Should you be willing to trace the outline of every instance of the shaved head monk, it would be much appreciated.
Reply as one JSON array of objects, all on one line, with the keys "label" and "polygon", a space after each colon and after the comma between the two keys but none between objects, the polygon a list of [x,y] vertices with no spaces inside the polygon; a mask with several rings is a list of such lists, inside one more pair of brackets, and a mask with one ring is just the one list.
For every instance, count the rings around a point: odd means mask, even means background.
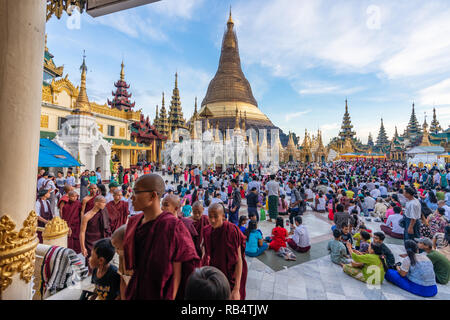
[{"label": "shaved head monk", "polygon": [[89,211],[94,207],[94,203],[95,199],[99,194],[99,192],[98,188],[96,184],[90,184],[88,188],[89,194],[89,195],[84,197],[82,200],[82,205],[81,214],[83,217],[85,213]]},{"label": "shaved head monk", "polygon": [[191,219],[195,228],[196,229],[199,236],[198,236],[194,242],[197,252],[197,253],[200,257],[202,256],[201,243],[203,238],[202,237],[202,231],[205,226],[209,225],[209,217],[203,214],[204,210],[202,203],[200,201],[196,201],[192,206],[193,214],[189,219]]},{"label": "shaved head monk", "polygon": [[105,238],[110,237],[111,234],[109,224],[109,219],[107,211],[105,210],[106,204],[106,200],[103,196],[97,195],[94,200],[94,205],[92,209],[84,214],[81,219],[80,238],[81,253],[86,257],[88,262],[93,247],[95,242],[101,239]]},{"label": "shaved head monk", "polygon": [[126,288],[133,272],[125,269],[123,243],[127,225],[125,224],[116,229],[112,234],[111,239],[111,244],[115,247],[116,251],[119,256],[119,264],[118,273],[121,277],[120,290],[120,296],[121,300],[126,300],[125,296]]},{"label": "shaved head monk", "polygon": [[69,227],[68,242],[68,248],[73,249],[77,254],[81,252],[80,240],[79,239],[81,219],[81,203],[78,199],[78,194],[74,191],[69,191],[67,195],[68,201],[61,206],[61,216],[67,223]]},{"label": "shaved head monk", "polygon": [[246,293],[245,289],[247,274],[247,266],[245,258],[245,237],[237,226],[225,220],[223,205],[218,202],[209,206],[208,211],[210,225],[203,227],[203,237],[202,248],[204,255],[202,259],[203,265],[207,265],[215,267],[222,271],[229,281],[231,290],[232,290],[230,300],[244,300]]},{"label": "shaved head monk", "polygon": [[106,209],[107,209],[110,220],[110,224],[111,232],[113,232],[119,227],[126,224],[129,215],[129,211],[128,202],[121,200],[123,195],[121,190],[117,189],[113,191],[113,200],[107,203]]},{"label": "shaved head monk", "polygon": [[164,180],[158,174],[148,174],[140,177],[136,182],[133,190],[132,201],[135,210],[144,212],[130,218],[128,222],[124,240],[125,268],[134,271],[126,290],[126,300],[164,300],[183,299],[185,286],[188,277],[199,264],[199,258],[196,252],[195,247],[189,232],[183,222],[172,213],[162,211],[160,202],[165,190]]}]

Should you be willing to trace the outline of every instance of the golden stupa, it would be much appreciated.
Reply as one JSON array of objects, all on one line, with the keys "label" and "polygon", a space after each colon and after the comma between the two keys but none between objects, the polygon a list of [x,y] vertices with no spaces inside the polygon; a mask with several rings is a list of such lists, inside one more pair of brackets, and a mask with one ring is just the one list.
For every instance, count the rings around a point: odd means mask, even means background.
[{"label": "golden stupa", "polygon": [[230,11],[230,15],[227,24],[227,29],[224,34],[218,70],[209,85],[206,95],[201,104],[201,109],[199,113],[198,120],[206,119],[211,120],[216,120],[219,124],[220,130],[226,130],[227,126],[233,128],[236,121],[237,114],[242,115],[246,114],[246,119],[240,119],[246,121],[246,127],[261,128],[276,128],[269,119],[258,107],[258,105],[253,95],[251,87],[242,70],[239,53],[237,36],[234,30],[234,24]]}]

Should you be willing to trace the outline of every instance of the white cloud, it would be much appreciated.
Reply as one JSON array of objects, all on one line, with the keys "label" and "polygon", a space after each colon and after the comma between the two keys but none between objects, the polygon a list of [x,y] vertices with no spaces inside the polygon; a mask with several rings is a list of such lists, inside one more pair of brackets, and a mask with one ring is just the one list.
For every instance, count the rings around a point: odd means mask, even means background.
[{"label": "white cloud", "polygon": [[293,84],[294,89],[300,94],[304,95],[317,94],[348,94],[346,95],[353,94],[365,90],[365,88],[361,86],[358,86],[350,88],[346,88],[335,84],[323,82],[308,82],[302,81],[304,82],[298,82]]},{"label": "white cloud", "polygon": [[174,17],[187,19],[191,19],[195,11],[205,0],[164,0],[159,2],[154,3],[149,9],[165,15],[169,17]]},{"label": "white cloud", "polygon": [[302,116],[311,112],[313,110],[309,109],[303,111],[291,113],[286,114],[285,119],[286,122],[290,121],[294,119]]},{"label": "white cloud", "polygon": [[419,91],[419,103],[425,105],[450,105],[450,77],[438,83],[426,88]]}]

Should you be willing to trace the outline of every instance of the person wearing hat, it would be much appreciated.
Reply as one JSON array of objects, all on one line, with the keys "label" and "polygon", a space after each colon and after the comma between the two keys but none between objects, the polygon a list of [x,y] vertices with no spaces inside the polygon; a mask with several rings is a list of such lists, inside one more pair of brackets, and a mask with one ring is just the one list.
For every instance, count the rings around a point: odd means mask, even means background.
[{"label": "person wearing hat", "polygon": [[[35,207],[35,211],[38,217],[38,227],[45,227],[45,226],[49,221],[53,219],[53,215],[51,205],[49,200],[50,196],[50,191],[51,190],[43,188],[39,190],[38,195],[38,199],[36,202]],[[42,233],[39,231],[37,232],[38,234],[39,242],[42,243],[43,241],[42,237]]]},{"label": "person wearing hat", "polygon": [[450,277],[450,261],[441,253],[433,249],[433,242],[428,238],[421,238],[418,242],[419,249],[423,250],[426,254],[433,264],[433,268],[436,276],[436,282],[442,284],[448,284]]},{"label": "person wearing hat", "polygon": [[114,200],[114,194],[115,190],[119,187],[119,184],[117,182],[113,181],[114,182],[109,183],[108,188],[109,186],[109,191],[105,197],[107,203]]}]

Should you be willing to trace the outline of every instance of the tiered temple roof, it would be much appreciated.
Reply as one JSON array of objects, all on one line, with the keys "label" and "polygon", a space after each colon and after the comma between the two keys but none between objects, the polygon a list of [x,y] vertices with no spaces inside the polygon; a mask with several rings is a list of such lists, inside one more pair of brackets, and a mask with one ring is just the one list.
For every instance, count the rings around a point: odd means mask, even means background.
[{"label": "tiered temple roof", "polygon": [[415,106],[413,102],[412,107],[412,111],[409,122],[406,129],[404,133],[404,137],[415,140],[416,137],[421,134],[421,128],[415,114]]},{"label": "tiered temple roof", "polygon": [[131,127],[131,136],[135,138],[137,143],[151,144],[153,140],[164,140],[167,138],[156,130],[155,126],[151,125],[151,123],[148,116],[145,118],[143,114],[141,114],[140,122],[134,122]]},{"label": "tiered temple roof", "polygon": [[170,107],[168,120],[170,124],[171,130],[172,132],[178,128],[183,128],[187,129],[186,121],[185,120],[183,116],[181,105],[180,96],[178,86],[178,75],[176,72],[175,77],[175,86],[173,90],[172,98]]},{"label": "tiered temple roof", "polygon": [[353,126],[351,122],[350,116],[348,110],[348,103],[346,98],[345,103],[345,111],[342,124],[341,127],[341,132],[340,130],[339,135],[343,141],[347,138],[353,139],[353,138],[356,134],[356,132],[352,131]]},{"label": "tiered temple roof", "polygon": [[162,104],[158,118],[156,129],[159,132],[163,135],[166,136],[168,136],[169,132],[169,124],[166,111],[165,104],[164,91],[162,94]]},{"label": "tiered temple roof", "polygon": [[73,112],[74,113],[81,113],[92,114],[91,107],[87,94],[86,89],[86,82],[87,68],[85,59],[86,57],[84,54],[83,58],[83,62],[81,66],[80,65],[81,77],[81,83],[78,97],[77,98]]},{"label": "tiered temple roof", "polygon": [[110,108],[115,108],[120,110],[131,111],[135,106],[135,102],[132,103],[130,100],[132,94],[127,91],[131,86],[126,83],[125,78],[124,68],[124,64],[122,61],[121,67],[120,80],[114,84],[117,90],[112,92],[113,99],[111,102],[108,98],[107,104],[112,107]]},{"label": "tiered temple roof", "polygon": [[436,116],[436,111],[434,107],[433,110],[433,119],[430,126],[430,133],[438,133],[443,130],[442,129]]},{"label": "tiered temple roof", "polygon": [[387,136],[385,128],[384,127],[383,120],[381,117],[381,124],[379,132],[377,139],[376,145],[378,148],[382,148],[389,145],[389,140]]},{"label": "tiered temple roof", "polygon": [[368,141],[367,145],[370,147],[373,147],[374,145],[373,139],[371,134],[370,132],[368,137]]}]

